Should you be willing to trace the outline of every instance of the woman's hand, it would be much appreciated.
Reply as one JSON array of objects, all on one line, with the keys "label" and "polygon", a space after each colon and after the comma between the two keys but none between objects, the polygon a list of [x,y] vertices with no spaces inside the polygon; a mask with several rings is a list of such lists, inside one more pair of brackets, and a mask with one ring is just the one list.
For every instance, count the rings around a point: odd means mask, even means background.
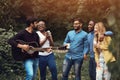
[{"label": "woman's hand", "polygon": [[48,52],[48,53],[52,51],[52,47],[50,48],[46,48],[46,52]]}]

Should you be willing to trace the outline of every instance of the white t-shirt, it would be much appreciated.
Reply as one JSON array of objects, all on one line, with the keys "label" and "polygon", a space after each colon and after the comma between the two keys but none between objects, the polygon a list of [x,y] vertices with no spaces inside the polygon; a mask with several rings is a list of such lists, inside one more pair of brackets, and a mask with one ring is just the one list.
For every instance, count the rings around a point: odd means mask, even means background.
[{"label": "white t-shirt", "polygon": [[[40,39],[40,41],[43,41],[46,37],[39,31],[35,32],[37,33]],[[42,48],[46,48],[50,47],[50,43],[49,40],[45,40],[47,41],[40,47]],[[46,56],[52,53],[52,52],[47,53],[49,52],[39,52],[39,55]]]}]

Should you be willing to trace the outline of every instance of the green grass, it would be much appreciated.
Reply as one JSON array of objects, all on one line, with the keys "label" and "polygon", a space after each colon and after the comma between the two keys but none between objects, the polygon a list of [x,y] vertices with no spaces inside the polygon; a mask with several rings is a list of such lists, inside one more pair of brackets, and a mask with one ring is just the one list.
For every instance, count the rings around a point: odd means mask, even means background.
[{"label": "green grass", "polygon": [[[62,67],[65,54],[66,53],[54,53],[56,57],[56,62],[58,73],[58,80],[61,80],[62,76]],[[82,69],[81,74],[81,79],[84,80],[91,80],[89,78],[88,65],[88,60],[86,61],[84,61],[82,67],[81,71]],[[73,68],[72,66],[70,73],[69,74],[69,79],[67,80],[74,80],[74,76],[75,78]],[[49,69],[47,71],[47,80],[52,80],[51,77],[51,75]]]},{"label": "green grass", "polygon": [[[13,63],[9,64],[9,67],[12,67],[12,65],[17,65],[17,66],[19,70],[16,72],[18,73],[14,72],[9,72],[1,73],[0,71],[0,80],[24,80],[25,78],[26,73],[25,72],[24,67],[22,65],[24,64],[20,63],[22,64],[18,64],[19,62],[14,63],[16,64],[11,64]],[[64,50],[61,54],[61,51],[60,53],[56,52],[54,53],[56,58],[56,62],[58,74],[58,80],[61,80],[62,76],[62,67],[65,54]],[[82,67],[81,76],[82,80],[90,80],[89,77],[88,72],[89,74],[88,69],[88,61],[84,61]],[[74,76],[75,78],[74,73],[73,68],[72,68],[69,74],[69,79],[67,80],[74,80]],[[47,73],[47,77],[46,75],[47,80],[53,80],[51,78],[51,74],[48,68]],[[64,42],[60,41],[59,41],[54,45],[59,46]],[[39,80],[40,76],[38,74],[36,80]],[[8,64],[8,60],[6,63]],[[8,70],[10,70],[9,68]],[[3,60],[1,62],[4,60],[0,59]],[[16,71],[16,68],[15,69]]]},{"label": "green grass", "polygon": [[[62,76],[62,69],[64,57],[66,53],[63,52],[65,51],[61,52],[63,51],[59,52],[61,53],[57,52],[54,53],[56,58],[56,62],[58,74],[58,80],[61,80]],[[84,80],[90,80],[89,77],[89,71],[88,73],[89,66],[88,68],[89,63],[89,59],[85,61],[86,60],[84,60],[81,71],[81,79]],[[69,79],[67,80],[74,80],[74,76],[75,78],[73,68],[72,66],[70,73],[69,74]],[[47,73],[47,77],[46,75],[47,79],[48,80],[53,80],[51,78],[51,74],[48,68]],[[57,41],[56,43],[55,41],[55,46],[59,46],[64,42],[62,41]]]}]

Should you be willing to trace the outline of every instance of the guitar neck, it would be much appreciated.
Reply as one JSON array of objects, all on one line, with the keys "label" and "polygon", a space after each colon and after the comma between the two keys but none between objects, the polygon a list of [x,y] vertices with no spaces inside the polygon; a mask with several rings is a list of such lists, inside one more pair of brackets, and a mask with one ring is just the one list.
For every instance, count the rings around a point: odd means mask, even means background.
[{"label": "guitar neck", "polygon": [[44,51],[46,49],[44,48],[33,48],[30,50],[35,51]]},{"label": "guitar neck", "polygon": [[67,50],[65,46],[61,46],[63,47],[54,47],[42,48],[33,48],[30,50],[37,51],[45,51],[45,50],[50,48],[54,50]]}]

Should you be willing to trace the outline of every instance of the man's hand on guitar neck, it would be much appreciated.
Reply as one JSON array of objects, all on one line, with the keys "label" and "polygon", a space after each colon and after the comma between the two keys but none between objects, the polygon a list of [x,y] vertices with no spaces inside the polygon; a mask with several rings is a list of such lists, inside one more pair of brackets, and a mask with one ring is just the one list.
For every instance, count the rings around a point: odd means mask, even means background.
[{"label": "man's hand on guitar neck", "polygon": [[30,46],[25,44],[18,44],[17,47],[22,49],[26,51],[28,51],[30,48]]}]

